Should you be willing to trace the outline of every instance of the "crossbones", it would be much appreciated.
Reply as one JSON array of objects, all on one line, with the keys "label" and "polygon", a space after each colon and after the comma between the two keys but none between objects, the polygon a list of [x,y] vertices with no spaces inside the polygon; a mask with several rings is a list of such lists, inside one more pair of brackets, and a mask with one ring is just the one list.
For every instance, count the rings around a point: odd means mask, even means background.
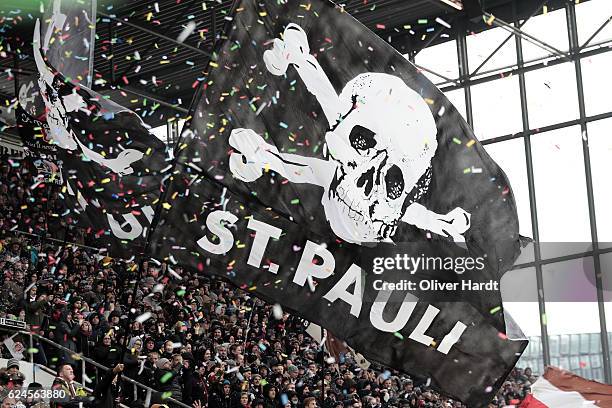
[{"label": "crossbones", "polygon": [[437,149],[436,124],[429,108],[420,95],[408,87],[401,78],[383,73],[363,73],[348,81],[339,96],[315,57],[311,55],[306,34],[299,25],[291,23],[285,29],[282,39],[274,39],[272,49],[264,51],[263,60],[268,71],[277,76],[284,75],[290,65],[294,67],[310,93],[316,97],[330,126],[324,138],[329,158],[325,160],[281,152],[251,129],[237,128],[231,131],[229,143],[234,149],[229,158],[229,167],[235,178],[249,183],[261,177],[263,168],[274,171],[292,182],[313,184],[323,188],[322,204],[330,226],[336,235],[346,241],[359,244],[366,242],[391,242],[400,221],[460,242],[464,241],[463,235],[470,226],[470,214],[458,207],[445,214],[438,214],[429,210],[418,202],[428,190],[432,174],[431,161]]}]

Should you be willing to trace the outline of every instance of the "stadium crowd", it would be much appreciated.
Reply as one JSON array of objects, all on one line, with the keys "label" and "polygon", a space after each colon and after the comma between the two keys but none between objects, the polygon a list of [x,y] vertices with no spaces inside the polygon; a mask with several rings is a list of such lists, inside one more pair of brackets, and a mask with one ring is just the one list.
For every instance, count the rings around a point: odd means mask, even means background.
[{"label": "stadium crowd", "polygon": [[[7,391],[16,387],[26,387],[19,360],[30,358],[57,371],[55,385],[64,389],[75,402],[87,399],[86,394],[74,384],[74,380],[93,389],[97,406],[111,407],[116,399],[131,407],[154,403],[176,406],[169,398],[197,408],[260,408],[463,407],[462,403],[444,398],[429,388],[428,378],[414,378],[370,364],[352,352],[323,353],[319,344],[306,332],[306,322],[256,298],[247,289],[243,290],[177,266],[171,272],[166,264],[117,260],[103,256],[93,249],[74,244],[87,243],[87,234],[73,227],[70,218],[65,217],[60,198],[60,187],[36,184],[32,167],[26,161],[2,156],[0,160],[0,255],[1,293],[0,316],[23,320],[33,332],[63,346],[61,350],[37,340],[31,348],[27,336],[3,334],[2,357],[9,358],[7,366],[0,369],[0,394],[3,408],[12,404]],[[491,407],[517,406],[535,380],[530,370],[515,369],[493,401]],[[117,381],[120,373],[157,391],[151,398],[125,380]],[[113,370],[106,373],[89,366],[82,372],[81,356],[85,356]],[[64,403],[57,406],[70,407],[70,403]]]}]

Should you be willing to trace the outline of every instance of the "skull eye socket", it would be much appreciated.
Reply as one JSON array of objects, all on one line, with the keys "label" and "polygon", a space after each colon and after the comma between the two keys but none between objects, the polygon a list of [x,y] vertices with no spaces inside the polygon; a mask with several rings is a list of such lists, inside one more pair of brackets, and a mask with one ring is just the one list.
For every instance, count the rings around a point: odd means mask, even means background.
[{"label": "skull eye socket", "polygon": [[400,168],[396,165],[392,165],[388,170],[385,176],[386,191],[388,198],[392,199],[396,199],[400,197],[404,190],[404,184],[403,175]]},{"label": "skull eye socket", "polygon": [[352,147],[357,150],[366,150],[372,148],[376,145],[375,133],[368,129],[359,125],[353,127],[349,136],[349,140]]}]

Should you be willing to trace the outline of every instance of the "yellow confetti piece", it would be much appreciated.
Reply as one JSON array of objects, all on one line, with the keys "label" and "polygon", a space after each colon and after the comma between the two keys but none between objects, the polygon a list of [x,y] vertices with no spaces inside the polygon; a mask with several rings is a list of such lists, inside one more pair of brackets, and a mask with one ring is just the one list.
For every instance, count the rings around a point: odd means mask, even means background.
[{"label": "yellow confetti piece", "polygon": [[470,147],[474,145],[475,144],[475,140],[471,139],[473,140],[468,141],[466,144],[467,147]]},{"label": "yellow confetti piece", "polygon": [[103,184],[109,183],[112,180],[109,178],[104,178],[106,179],[102,179],[101,182]]},{"label": "yellow confetti piece", "polygon": [[208,64],[212,67],[217,68],[219,65],[216,63],[212,61]]},{"label": "yellow confetti piece", "polygon": [[163,208],[167,210],[169,210],[172,206],[172,205],[166,202],[162,204]]}]

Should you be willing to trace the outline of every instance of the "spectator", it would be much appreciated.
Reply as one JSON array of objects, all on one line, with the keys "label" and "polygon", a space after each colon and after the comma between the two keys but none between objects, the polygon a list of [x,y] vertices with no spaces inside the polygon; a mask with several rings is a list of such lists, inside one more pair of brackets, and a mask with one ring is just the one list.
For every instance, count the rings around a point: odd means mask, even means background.
[{"label": "spectator", "polygon": [[[461,407],[460,403],[445,399],[430,389],[424,379],[413,378],[375,366],[363,368],[349,352],[332,362],[320,354],[320,346],[304,332],[303,322],[287,313],[273,313],[272,306],[252,297],[251,293],[231,287],[224,282],[175,265],[172,274],[166,264],[111,259],[93,249],[74,245],[95,243],[92,233],[75,228],[72,216],[56,216],[65,212],[57,187],[33,188],[35,175],[27,162],[0,157],[0,277],[2,284],[0,316],[22,316],[32,330],[67,348],[69,352],[58,353],[44,343],[34,345],[37,360],[45,355],[58,371],[57,385],[69,390],[74,384],[74,371],[68,364],[79,353],[109,368],[122,364],[122,376],[131,378],[185,403],[206,406],[269,408],[362,407],[375,408],[441,406]],[[516,369],[510,375],[491,406],[500,407],[522,399],[535,379],[531,371]],[[136,406],[141,395],[135,397],[131,385],[118,383],[124,395],[96,393],[99,398],[109,401],[119,398]],[[100,375],[91,386],[116,381],[116,372],[108,377]],[[7,387],[9,380],[8,372],[0,375],[0,387]],[[14,340],[21,352],[26,352],[24,340],[18,336]],[[46,234],[45,238],[28,234]],[[12,357],[4,347],[5,357]]]}]

